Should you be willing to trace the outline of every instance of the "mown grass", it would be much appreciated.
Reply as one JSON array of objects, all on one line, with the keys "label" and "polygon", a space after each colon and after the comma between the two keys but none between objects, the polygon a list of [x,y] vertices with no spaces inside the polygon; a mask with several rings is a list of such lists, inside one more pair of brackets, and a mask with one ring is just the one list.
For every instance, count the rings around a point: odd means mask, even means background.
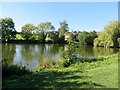
[{"label": "mown grass", "polygon": [[105,57],[104,57],[101,59],[99,58],[90,62],[86,61],[87,62],[81,62],[80,60],[76,60],[76,62],[75,62],[68,67],[67,68],[58,66],[48,69],[49,68],[40,69],[36,72],[32,73],[28,75],[27,74],[19,76],[16,75],[3,78],[3,88],[36,88],[33,90],[38,89],[52,89],[54,88],[56,90],[66,88],[66,89],[70,89],[70,88],[74,90],[74,89],[85,88],[118,88],[118,55],[116,54],[111,56]]}]

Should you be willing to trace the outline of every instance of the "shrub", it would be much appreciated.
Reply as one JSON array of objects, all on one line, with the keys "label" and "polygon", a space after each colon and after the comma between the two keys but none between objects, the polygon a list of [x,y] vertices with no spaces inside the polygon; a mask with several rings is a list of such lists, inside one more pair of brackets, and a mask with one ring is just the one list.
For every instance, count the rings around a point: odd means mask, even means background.
[{"label": "shrub", "polygon": [[25,74],[30,74],[32,72],[24,67],[21,67],[17,65],[11,65],[13,64],[9,65],[6,61],[6,59],[2,60],[2,73],[3,77],[9,77],[15,75],[19,76]]}]

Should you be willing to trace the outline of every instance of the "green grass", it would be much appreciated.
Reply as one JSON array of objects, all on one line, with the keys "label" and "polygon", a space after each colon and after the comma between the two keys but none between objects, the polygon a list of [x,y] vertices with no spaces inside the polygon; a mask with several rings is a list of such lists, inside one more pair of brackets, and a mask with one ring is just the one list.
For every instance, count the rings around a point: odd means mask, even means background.
[{"label": "green grass", "polygon": [[91,77],[90,79],[89,77],[89,80],[95,82],[100,83],[98,84],[105,86],[103,87],[112,88],[117,88],[118,86],[118,67],[117,63],[113,64],[107,65],[106,66],[93,69],[90,70],[84,73],[85,74]]},{"label": "green grass", "polygon": [[3,79],[3,88],[39,88],[49,89],[50,88],[117,88],[118,86],[118,55],[116,54],[117,55],[113,55],[106,58],[102,58],[104,59],[100,61],[99,60],[94,62],[90,62],[80,63],[79,59],[78,61],[77,61],[69,67],[68,68],[60,67],[55,67],[48,69],[49,68],[42,69],[37,72],[31,73],[33,74],[19,76],[12,76]]}]

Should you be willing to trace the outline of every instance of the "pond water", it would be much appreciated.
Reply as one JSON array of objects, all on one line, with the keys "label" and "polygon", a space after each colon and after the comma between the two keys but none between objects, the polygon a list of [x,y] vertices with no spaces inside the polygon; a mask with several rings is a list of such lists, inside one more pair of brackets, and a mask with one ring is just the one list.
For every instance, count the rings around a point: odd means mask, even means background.
[{"label": "pond water", "polygon": [[[56,63],[59,59],[61,55],[60,52],[64,50],[66,50],[67,46],[68,45],[62,45],[46,44],[0,44],[0,55],[3,55],[1,56],[0,57],[0,58],[7,59],[9,64],[16,64],[21,66],[25,66],[27,68],[31,70],[33,70],[41,66],[49,65],[51,63]],[[84,46],[80,46],[80,48],[77,48],[76,53],[77,51],[77,56],[82,57],[95,57],[95,58],[99,56],[104,56],[113,54],[119,51],[119,49],[108,48],[98,47]]]}]

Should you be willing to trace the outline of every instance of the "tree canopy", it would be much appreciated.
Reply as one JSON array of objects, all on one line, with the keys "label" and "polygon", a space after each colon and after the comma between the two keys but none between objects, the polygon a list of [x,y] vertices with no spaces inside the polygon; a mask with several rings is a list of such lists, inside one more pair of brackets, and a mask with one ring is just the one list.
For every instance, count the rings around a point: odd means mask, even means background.
[{"label": "tree canopy", "polygon": [[97,36],[96,32],[94,31],[88,32],[84,31],[84,32],[79,33],[77,37],[79,41],[80,44],[83,45],[93,45],[94,40]]},{"label": "tree canopy", "polygon": [[63,22],[60,22],[60,28],[58,29],[59,35],[59,37],[61,37],[65,35],[65,32],[69,31],[69,30],[68,26],[67,21],[63,20]]},{"label": "tree canopy", "polygon": [[37,29],[37,34],[39,35],[38,38],[40,41],[45,42],[45,40],[47,36],[47,32],[52,31],[56,30],[55,29],[51,22],[46,22],[38,24]]},{"label": "tree canopy", "polygon": [[6,41],[4,42],[11,40],[9,39],[14,39],[16,35],[15,25],[12,18],[1,18],[0,21],[0,30],[2,33],[2,41]]},{"label": "tree canopy", "polygon": [[26,40],[30,40],[34,39],[33,34],[35,31],[36,27],[32,24],[28,24],[30,23],[26,24],[22,27],[22,37]]},{"label": "tree canopy", "polygon": [[103,32],[99,32],[98,35],[98,39],[97,37],[94,41],[94,45],[97,46],[111,47],[119,47],[120,45],[119,39],[120,37],[120,22],[116,21],[112,21],[107,25],[105,26]]}]

